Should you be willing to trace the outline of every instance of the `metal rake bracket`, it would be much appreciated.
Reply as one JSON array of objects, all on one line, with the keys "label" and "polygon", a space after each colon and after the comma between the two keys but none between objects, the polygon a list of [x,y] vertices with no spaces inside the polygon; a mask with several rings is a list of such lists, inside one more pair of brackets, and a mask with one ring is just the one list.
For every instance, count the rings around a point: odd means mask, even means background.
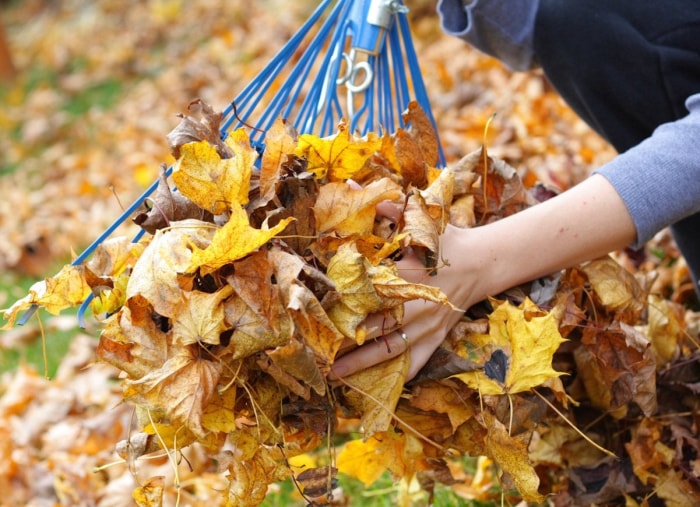
[{"label": "metal rake bracket", "polygon": [[[290,122],[300,134],[311,133],[324,137],[333,134],[341,120],[346,120],[351,131],[363,135],[369,132],[391,131],[404,126],[402,116],[410,101],[415,100],[435,124],[407,19],[408,8],[399,0],[323,0],[308,20],[268,64],[234,100],[224,112],[222,135],[247,123],[261,130],[251,136],[252,142],[264,146],[264,133],[276,119],[283,118]],[[440,151],[440,164],[444,166],[444,156]]]}]

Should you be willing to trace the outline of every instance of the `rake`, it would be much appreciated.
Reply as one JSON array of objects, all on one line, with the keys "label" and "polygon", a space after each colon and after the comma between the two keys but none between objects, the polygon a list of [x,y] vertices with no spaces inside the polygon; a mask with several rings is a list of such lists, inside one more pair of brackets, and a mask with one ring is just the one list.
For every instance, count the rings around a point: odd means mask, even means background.
[{"label": "rake", "polygon": [[[436,128],[406,15],[408,10],[401,0],[323,0],[307,20],[273,58],[224,110],[220,134],[223,140],[232,130],[249,125],[256,126],[250,137],[252,145],[261,153],[264,149],[264,134],[278,118],[284,118],[301,134],[314,134],[322,137],[332,135],[342,120],[346,122],[350,131],[363,135],[370,132],[391,131],[399,127],[405,127],[402,115],[411,101],[416,101]],[[157,188],[157,180],[140,196],[73,261],[72,266],[81,264],[120,226],[136,212]],[[88,297],[78,311],[78,322],[81,328],[85,328],[84,315],[92,299]],[[38,307],[33,306],[19,319],[18,324],[25,324]],[[439,148],[439,165],[444,165],[444,153]],[[145,231],[141,230],[132,240],[138,243]],[[172,166],[166,170],[166,176],[172,173]]]}]

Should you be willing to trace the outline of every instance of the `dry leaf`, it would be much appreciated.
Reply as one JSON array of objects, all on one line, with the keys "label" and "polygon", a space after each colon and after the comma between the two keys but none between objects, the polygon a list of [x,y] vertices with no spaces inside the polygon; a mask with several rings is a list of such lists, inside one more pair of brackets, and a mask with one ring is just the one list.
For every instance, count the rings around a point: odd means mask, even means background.
[{"label": "dry leaf", "polygon": [[558,332],[556,319],[554,313],[541,312],[531,301],[526,300],[517,308],[506,302],[500,303],[489,317],[489,335],[470,335],[464,345],[463,357],[479,362],[475,357],[481,357],[484,364],[490,364],[491,372],[486,370],[454,375],[466,384],[484,394],[510,394],[527,391],[542,384],[548,379],[562,375],[552,368],[552,357],[564,340]]}]

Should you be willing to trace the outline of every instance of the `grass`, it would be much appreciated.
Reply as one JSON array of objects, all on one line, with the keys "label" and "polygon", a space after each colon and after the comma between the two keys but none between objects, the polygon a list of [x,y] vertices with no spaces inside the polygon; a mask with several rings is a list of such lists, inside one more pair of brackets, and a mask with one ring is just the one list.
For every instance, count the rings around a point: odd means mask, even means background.
[{"label": "grass", "polygon": [[[348,503],[341,503],[349,507],[394,507],[399,504],[400,490],[405,487],[392,479],[388,471],[375,483],[368,487],[356,479],[341,473],[337,474],[339,489]],[[404,496],[410,497],[410,506],[453,507],[494,507],[496,503],[467,500],[460,497],[448,486],[440,485],[436,486],[432,503],[429,503],[428,494],[412,484],[409,492],[404,491]],[[304,507],[308,505],[300,496],[292,481],[289,479],[276,485],[271,491],[260,507]],[[477,459],[468,457],[464,459],[465,468],[470,468]]]}]

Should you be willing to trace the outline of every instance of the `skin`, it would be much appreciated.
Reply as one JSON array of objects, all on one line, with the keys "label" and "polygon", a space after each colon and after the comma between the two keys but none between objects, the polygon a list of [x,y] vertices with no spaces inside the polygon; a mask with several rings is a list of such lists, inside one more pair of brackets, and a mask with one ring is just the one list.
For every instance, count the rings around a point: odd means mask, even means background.
[{"label": "skin", "polygon": [[[440,268],[436,276],[428,276],[417,258],[410,254],[399,262],[399,273],[405,279],[439,287],[456,307],[466,309],[484,299],[514,286],[604,255],[634,242],[636,235],[635,226],[623,202],[612,186],[603,176],[593,175],[578,185],[554,198],[489,225],[468,229],[449,226],[441,237],[441,256],[447,265]],[[405,313],[401,327],[408,337],[409,343],[405,343],[399,332],[391,332],[383,339],[373,340],[336,360],[329,378],[342,377],[360,371],[402,353],[410,347],[411,361],[407,381],[414,377],[462,316],[462,312],[434,303],[418,300],[405,303]],[[375,331],[369,336],[380,337],[380,329],[389,327],[376,316],[370,316],[365,324]],[[389,215],[393,212],[379,211]]]}]

